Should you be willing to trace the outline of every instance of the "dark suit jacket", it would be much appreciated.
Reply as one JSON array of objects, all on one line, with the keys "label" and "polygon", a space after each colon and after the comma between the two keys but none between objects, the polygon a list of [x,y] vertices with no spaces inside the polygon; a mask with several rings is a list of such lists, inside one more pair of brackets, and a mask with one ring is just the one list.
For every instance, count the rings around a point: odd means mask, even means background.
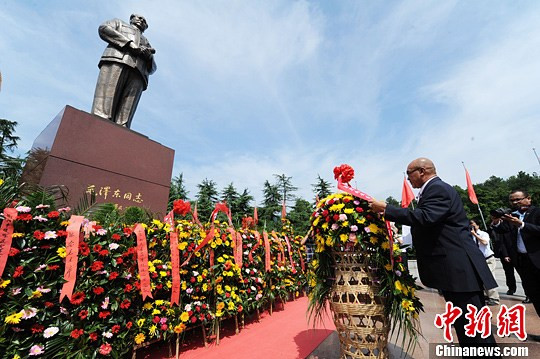
[{"label": "dark suit jacket", "polygon": [[[521,232],[527,253],[533,264],[540,269],[540,208],[531,206],[525,214],[523,221],[525,224]],[[500,226],[494,227],[494,231],[501,235],[505,235],[510,237],[510,241],[507,241],[506,250],[513,263],[516,263],[517,257],[517,237],[518,229],[514,226],[510,225],[509,223],[503,222]]]},{"label": "dark suit jacket", "polygon": [[471,292],[498,287],[486,263],[485,258],[472,238],[469,229],[469,221],[464,210],[462,202],[455,189],[437,177],[428,183],[424,189],[416,209],[412,210],[387,206],[385,214],[386,219],[411,226],[411,232],[417,256],[417,262],[420,278],[424,285],[442,290],[456,292]]}]

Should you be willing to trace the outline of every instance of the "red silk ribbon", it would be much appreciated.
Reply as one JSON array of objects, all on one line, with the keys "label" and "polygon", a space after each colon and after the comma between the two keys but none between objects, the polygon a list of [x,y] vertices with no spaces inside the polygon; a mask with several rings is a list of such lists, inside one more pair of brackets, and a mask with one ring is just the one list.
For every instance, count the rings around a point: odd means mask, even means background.
[{"label": "red silk ribbon", "polygon": [[295,267],[295,264],[292,257],[292,254],[290,242],[287,236],[285,235],[284,237],[286,242],[289,256],[290,263],[291,263],[292,272],[294,275],[297,271]]},{"label": "red silk ribbon", "polygon": [[171,227],[170,238],[170,243],[172,274],[172,288],[170,304],[172,307],[174,304],[179,305],[180,295],[180,291],[181,283],[179,269],[180,271],[180,262],[178,244],[178,235],[176,231],[176,227],[174,223],[174,212],[170,211],[164,219],[164,222]]},{"label": "red silk ribbon", "polygon": [[352,187],[348,184],[344,184],[340,176],[338,179],[338,189],[339,189],[354,196],[365,200],[368,201],[373,199],[374,198],[367,194]]},{"label": "red silk ribbon", "polygon": [[4,219],[0,228],[0,278],[4,271],[12,244],[12,238],[14,230],[13,222],[16,220],[18,213],[16,209],[12,208],[5,208],[3,211]]},{"label": "red silk ribbon", "polygon": [[135,225],[134,230],[137,240],[137,259],[140,278],[141,285],[141,289],[143,301],[148,297],[153,298],[151,291],[151,287],[148,264],[148,255],[147,242],[144,228],[139,223]]},{"label": "red silk ribbon", "polygon": [[66,281],[62,287],[59,301],[61,302],[64,297],[66,297],[71,300],[76,280],[78,256],[79,243],[82,239],[81,226],[85,216],[80,216],[72,215],[69,220],[69,223],[67,228],[66,247],[66,253],[64,277]]},{"label": "red silk ribbon", "polygon": [[263,235],[265,250],[265,270],[268,272],[272,271],[271,270],[271,252],[269,240],[267,231],[263,231]]}]

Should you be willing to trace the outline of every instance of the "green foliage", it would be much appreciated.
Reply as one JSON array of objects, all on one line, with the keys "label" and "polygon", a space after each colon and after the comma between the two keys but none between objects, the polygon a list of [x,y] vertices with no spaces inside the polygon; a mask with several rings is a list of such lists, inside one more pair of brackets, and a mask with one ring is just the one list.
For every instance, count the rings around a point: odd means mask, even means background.
[{"label": "green foliage", "polygon": [[311,203],[301,198],[297,198],[295,204],[293,208],[288,215],[288,217],[292,224],[297,234],[305,235],[309,229],[310,225],[310,217],[313,211],[313,207]]},{"label": "green foliage", "polygon": [[282,199],[284,199],[286,203],[294,200],[296,196],[292,193],[298,189],[298,188],[292,185],[292,177],[289,177],[284,174],[279,175],[275,174],[274,173],[274,177],[275,177],[277,181],[276,185],[278,188]]},{"label": "green foliage", "polygon": [[386,199],[386,203],[396,207],[400,207],[401,205],[401,203],[397,200],[391,196],[390,196]]},{"label": "green foliage", "polygon": [[280,218],[280,214],[282,203],[282,197],[279,191],[278,185],[272,185],[267,179],[264,184],[263,193],[264,197],[262,205],[259,212],[259,219],[260,223],[266,226],[267,230],[275,230],[279,229],[281,225]]},{"label": "green foliage", "polygon": [[0,189],[0,208],[5,208],[15,200],[18,196],[20,189],[20,185],[15,177],[8,177],[4,180],[1,180]]},{"label": "green foliage", "polygon": [[210,216],[213,210],[215,205],[218,201],[218,193],[217,189],[216,184],[213,180],[204,179],[201,183],[197,185],[199,191],[196,196],[197,200],[198,215],[201,221],[206,221]]},{"label": "green foliage", "polygon": [[127,225],[132,225],[136,223],[142,223],[151,221],[152,216],[147,212],[143,209],[139,207],[127,207],[124,212],[123,216],[124,222]]},{"label": "green foliage", "polygon": [[326,197],[332,193],[331,187],[331,183],[327,181],[325,181],[318,173],[316,183],[311,185],[316,198],[317,198],[321,199]]},{"label": "green foliage", "polygon": [[120,212],[115,204],[111,203],[103,204],[92,214],[91,219],[99,223],[105,227],[120,224],[122,219]]}]

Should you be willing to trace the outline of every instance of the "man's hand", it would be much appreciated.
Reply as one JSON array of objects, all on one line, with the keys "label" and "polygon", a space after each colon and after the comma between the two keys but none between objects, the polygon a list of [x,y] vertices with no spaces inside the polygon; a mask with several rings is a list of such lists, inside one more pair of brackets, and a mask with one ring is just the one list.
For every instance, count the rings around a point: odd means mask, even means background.
[{"label": "man's hand", "polygon": [[506,214],[501,217],[501,218],[501,219],[506,222],[507,222],[516,227],[521,227],[522,223],[523,223],[519,218]]},{"label": "man's hand", "polygon": [[140,55],[142,52],[141,48],[140,48],[137,46],[131,41],[128,44],[128,50],[136,55]]},{"label": "man's hand", "polygon": [[387,204],[385,202],[376,200],[375,201],[374,199],[369,201],[369,207],[373,212],[377,213],[384,212],[386,208]]},{"label": "man's hand", "polygon": [[508,263],[512,262],[511,261],[511,258],[509,257],[504,257],[504,261]]}]

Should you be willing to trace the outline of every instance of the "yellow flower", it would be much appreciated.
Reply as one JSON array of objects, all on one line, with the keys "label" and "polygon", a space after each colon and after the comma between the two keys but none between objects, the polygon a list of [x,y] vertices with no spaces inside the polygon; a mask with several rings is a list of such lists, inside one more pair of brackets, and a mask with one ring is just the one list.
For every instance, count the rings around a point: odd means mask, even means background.
[{"label": "yellow flower", "polygon": [[354,211],[354,209],[352,208],[346,208],[344,211],[345,214],[352,214]]},{"label": "yellow flower", "polygon": [[413,311],[414,309],[412,301],[405,299],[403,299],[401,304],[404,309],[409,311]]},{"label": "yellow flower", "polygon": [[29,299],[38,298],[42,297],[42,292],[37,290],[35,291],[33,291],[29,298]]},{"label": "yellow flower", "polygon": [[402,291],[403,289],[403,288],[399,280],[396,280],[394,284],[396,289],[399,291]]},{"label": "yellow flower", "polygon": [[232,290],[230,286],[229,285],[225,285],[225,289],[228,293],[229,292]]},{"label": "yellow flower", "polygon": [[233,303],[232,301],[228,303],[228,310],[231,311],[235,310],[235,308],[234,301]]},{"label": "yellow flower", "polygon": [[161,311],[157,309],[155,309],[152,311],[152,315],[157,315],[161,314]]},{"label": "yellow flower", "polygon": [[62,226],[67,227],[69,225],[69,221],[63,221],[59,224]]},{"label": "yellow flower", "polygon": [[24,233],[13,233],[12,238],[19,238],[24,237]]},{"label": "yellow flower", "polygon": [[326,223],[323,223],[321,227],[322,227],[322,229],[326,230],[328,227],[328,222],[324,222]]},{"label": "yellow flower", "polygon": [[345,241],[346,243],[349,237],[347,234],[340,234],[340,240],[345,243]]},{"label": "yellow flower", "polygon": [[367,228],[371,231],[369,232],[376,233],[380,233],[381,231],[381,229],[375,224],[374,223],[370,224]]},{"label": "yellow flower", "polygon": [[342,227],[348,227],[349,226],[349,222],[347,221],[343,221],[341,224]]},{"label": "yellow flower", "polygon": [[378,242],[378,241],[377,237],[372,236],[371,238],[370,236],[370,242],[373,244],[377,244]]},{"label": "yellow flower", "polygon": [[145,321],[145,319],[143,318],[141,318],[137,320],[137,325],[139,328],[143,326]]},{"label": "yellow flower", "polygon": [[217,305],[217,309],[218,311],[222,310],[225,306],[225,303],[223,302],[219,302]]},{"label": "yellow flower", "polygon": [[388,241],[384,241],[381,245],[381,248],[386,250],[389,249],[389,243]]},{"label": "yellow flower", "polygon": [[222,316],[223,314],[224,313],[220,310],[217,310],[215,315],[217,316],[215,317],[219,317],[218,318]]},{"label": "yellow flower", "polygon": [[58,247],[57,253],[60,258],[65,258],[67,255],[65,247],[60,247],[59,249]]},{"label": "yellow flower", "polygon": [[208,287],[207,283],[204,283],[202,286],[203,293],[204,291],[205,293],[208,289]]},{"label": "yellow flower", "polygon": [[157,331],[157,327],[156,325],[152,325],[149,329],[149,333],[151,336],[155,336]]},{"label": "yellow flower", "polygon": [[317,226],[319,222],[320,218],[321,217],[317,217],[313,222],[313,226]]},{"label": "yellow flower", "polygon": [[167,281],[166,284],[167,288],[172,288],[172,282],[171,281]]},{"label": "yellow flower", "polygon": [[152,222],[152,224],[156,225],[159,229],[162,229],[163,227],[163,223],[160,221],[156,219],[155,218]]},{"label": "yellow flower", "polygon": [[15,313],[6,317],[5,319],[5,323],[10,324],[18,324],[21,320],[23,314],[22,310],[21,312]]},{"label": "yellow flower", "polygon": [[147,304],[146,302],[143,306],[143,309],[147,310],[152,309],[152,304],[147,302]]},{"label": "yellow flower", "polygon": [[317,268],[318,266],[318,261],[317,259],[313,259],[311,262],[311,264],[313,268]]},{"label": "yellow flower", "polygon": [[21,357],[17,354],[15,354],[12,359],[21,359]]},{"label": "yellow flower", "polygon": [[184,242],[179,243],[178,248],[183,251],[187,246],[187,242],[184,241]]},{"label": "yellow flower", "polygon": [[9,285],[11,281],[9,280],[2,280],[0,277],[0,288],[4,288],[8,286],[6,285]]},{"label": "yellow flower", "polygon": [[140,344],[144,342],[146,338],[144,334],[142,333],[138,333],[135,338],[135,342],[136,344]]},{"label": "yellow flower", "polygon": [[187,284],[184,280],[182,283],[182,289],[184,292],[187,288]]},{"label": "yellow flower", "polygon": [[185,311],[181,313],[180,320],[183,322],[187,322],[189,319],[189,314]]},{"label": "yellow flower", "polygon": [[327,236],[326,241],[326,245],[330,247],[333,246],[334,242],[334,238],[331,236]]},{"label": "yellow flower", "polygon": [[4,182],[4,180],[2,179],[0,179],[0,184],[1,186]]},{"label": "yellow flower", "polygon": [[201,283],[203,279],[201,275],[200,275],[198,276],[197,277],[197,282],[200,283]]},{"label": "yellow flower", "polygon": [[392,267],[390,263],[389,263],[385,265],[385,269],[388,271],[391,271],[392,269]]}]

